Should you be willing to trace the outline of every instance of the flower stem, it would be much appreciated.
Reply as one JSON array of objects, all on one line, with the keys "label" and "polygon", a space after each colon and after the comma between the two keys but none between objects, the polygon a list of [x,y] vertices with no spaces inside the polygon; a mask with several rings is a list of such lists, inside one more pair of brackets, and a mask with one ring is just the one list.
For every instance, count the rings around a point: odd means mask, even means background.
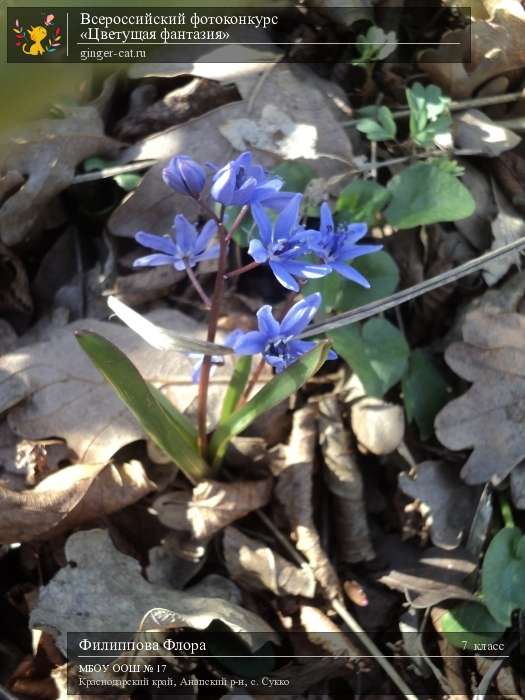
[{"label": "flower stem", "polygon": [[260,265],[260,263],[253,261],[224,275],[225,279],[229,279],[230,278],[235,277],[253,269],[254,269]]},{"label": "flower stem", "polygon": [[[228,246],[227,237],[227,232],[222,222],[223,221],[219,221],[219,252],[218,265],[208,322],[207,342],[214,342],[217,329],[218,322],[224,291],[225,282],[224,275],[226,267]],[[211,365],[211,356],[206,355],[204,358],[200,377],[198,403],[198,416],[199,448],[202,455],[205,459],[207,450],[207,403],[209,384]]]},{"label": "flower stem", "polygon": [[208,310],[211,306],[211,301],[203,289],[198,280],[192,268],[186,262],[185,268],[189,278],[193,286],[197,292]]},{"label": "flower stem", "polygon": [[241,209],[239,213],[233,223],[227,235],[227,241],[231,240],[233,234],[241,224],[245,217],[249,209],[249,205],[244,205]]}]

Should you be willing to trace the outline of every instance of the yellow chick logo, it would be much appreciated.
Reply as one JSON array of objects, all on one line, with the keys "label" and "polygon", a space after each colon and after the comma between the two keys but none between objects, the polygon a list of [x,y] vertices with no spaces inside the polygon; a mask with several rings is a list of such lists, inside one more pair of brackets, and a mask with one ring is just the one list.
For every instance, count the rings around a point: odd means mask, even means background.
[{"label": "yellow chick logo", "polygon": [[47,36],[47,29],[41,25],[36,27],[30,27],[28,34],[30,41],[33,43],[27,51],[27,43],[23,43],[22,49],[25,54],[35,56],[42,55],[47,51],[42,47],[42,42]]},{"label": "yellow chick logo", "polygon": [[12,29],[15,34],[15,44],[26,55],[34,57],[39,57],[49,53],[55,52],[61,45],[62,39],[62,35],[60,26],[54,26],[55,15],[46,13],[41,24],[25,29],[17,18]]}]

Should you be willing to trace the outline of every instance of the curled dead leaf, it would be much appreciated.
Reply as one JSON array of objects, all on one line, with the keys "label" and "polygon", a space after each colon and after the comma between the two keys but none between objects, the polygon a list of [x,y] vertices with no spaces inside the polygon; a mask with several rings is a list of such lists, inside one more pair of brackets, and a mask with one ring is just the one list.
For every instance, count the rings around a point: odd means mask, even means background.
[{"label": "curled dead leaf", "polygon": [[0,487],[0,542],[4,543],[29,541],[43,537],[47,538],[91,520],[112,513],[133,503],[155,489],[155,485],[148,479],[140,462],[135,460],[121,465],[99,465],[79,464],[62,469],[43,480],[32,490],[16,492]]},{"label": "curled dead leaf", "polygon": [[298,549],[304,554],[311,566],[319,585],[330,599],[342,597],[340,584],[336,573],[327,555],[321,545],[320,539],[314,522],[312,498],[313,494],[313,473],[317,434],[316,425],[317,411],[314,406],[309,405],[294,412],[293,423],[289,443],[285,449],[285,458],[283,462],[278,457],[274,465],[274,472],[279,474],[276,489],[276,495],[286,514],[290,527],[291,534]]},{"label": "curled dead leaf", "polygon": [[269,501],[272,488],[272,479],[256,481],[240,481],[229,483],[206,480],[199,482],[191,492],[179,491],[163,494],[156,499],[153,506],[161,522],[168,527],[178,530],[189,531],[193,539],[198,540],[208,539],[223,528],[254,510],[265,506]]},{"label": "curled dead leaf", "polygon": [[320,443],[326,468],[327,485],[334,497],[334,527],[338,534],[337,541],[339,557],[343,562],[354,562],[373,559],[375,555],[369,533],[363,489],[363,482],[355,454],[350,447],[350,438],[343,424],[339,403],[336,396],[326,396],[320,403],[319,423]]},{"label": "curled dead leaf", "polygon": [[229,527],[225,530],[223,543],[224,553],[227,568],[232,578],[251,590],[259,591],[269,590],[278,595],[298,595],[310,598],[314,596],[316,583],[311,569],[306,565],[300,568],[292,564],[263,543],[245,535],[235,528]]}]

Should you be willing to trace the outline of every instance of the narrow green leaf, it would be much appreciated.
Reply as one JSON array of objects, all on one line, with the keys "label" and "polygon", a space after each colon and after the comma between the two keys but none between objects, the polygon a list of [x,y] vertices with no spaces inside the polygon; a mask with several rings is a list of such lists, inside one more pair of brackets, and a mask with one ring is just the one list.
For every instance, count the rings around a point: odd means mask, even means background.
[{"label": "narrow green leaf", "polygon": [[160,406],[171,420],[175,422],[179,430],[185,435],[190,446],[197,446],[198,431],[192,422],[171,403],[171,402],[159,389],[149,382],[145,382]]},{"label": "narrow green leaf", "polygon": [[233,373],[223,401],[222,409],[220,419],[218,424],[219,426],[229,418],[237,406],[245,388],[249,378],[252,365],[252,356],[240,356],[235,365]]},{"label": "narrow green leaf", "polygon": [[325,341],[320,343],[283,372],[275,377],[269,382],[250,400],[231,415],[228,420],[220,424],[214,433],[210,443],[210,453],[213,467],[218,466],[232,437],[242,432],[259,416],[268,411],[295,392],[324,364],[328,354],[330,343]]},{"label": "narrow green leaf", "polygon": [[211,470],[199,454],[195,441],[189,442],[189,431],[187,421],[175,420],[176,410],[171,404],[169,410],[167,400],[159,403],[156,392],[152,391],[137,369],[124,353],[102,336],[91,332],[81,331],[76,333],[77,340],[92,362],[135,416],[148,436],[173,460],[190,479],[197,481],[209,476]]},{"label": "narrow green leaf", "polygon": [[450,387],[428,352],[422,349],[417,349],[410,354],[408,370],[402,380],[402,389],[406,413],[409,421],[415,420],[420,433],[421,439],[426,440],[432,436],[435,416],[450,398]]},{"label": "narrow green leaf", "polygon": [[400,381],[407,368],[410,350],[408,344],[403,335],[395,326],[385,319],[377,318],[368,321],[361,326],[357,325],[350,326],[332,331],[328,334],[333,341],[335,351],[346,361],[362,382],[367,394],[381,398],[393,386]]}]

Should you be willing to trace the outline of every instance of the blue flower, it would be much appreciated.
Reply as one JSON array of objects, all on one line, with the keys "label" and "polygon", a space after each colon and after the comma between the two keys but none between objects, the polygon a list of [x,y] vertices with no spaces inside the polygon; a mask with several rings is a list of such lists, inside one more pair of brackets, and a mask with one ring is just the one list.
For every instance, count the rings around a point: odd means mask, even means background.
[{"label": "blue flower", "polygon": [[[235,353],[241,355],[251,355],[261,353],[268,364],[272,366],[279,373],[295,362],[302,355],[310,350],[315,346],[315,342],[296,339],[298,335],[305,329],[319,308],[322,296],[318,293],[314,293],[295,304],[287,313],[281,323],[276,320],[269,305],[262,306],[257,313],[258,325],[258,330],[245,333],[238,333],[232,342],[232,347]],[[331,350],[328,359],[336,359],[337,355]]]},{"label": "blue flower", "polygon": [[321,206],[320,215],[320,232],[306,232],[314,235],[307,236],[308,243],[312,251],[332,270],[366,288],[370,288],[370,284],[363,275],[346,263],[358,257],[376,252],[382,249],[383,245],[356,245],[367,234],[368,229],[366,223],[354,223],[335,229],[333,218],[328,204],[324,202]]},{"label": "blue flower", "polygon": [[258,263],[268,263],[278,281],[286,288],[295,291],[299,291],[299,285],[295,278],[319,278],[329,273],[331,269],[329,265],[315,264],[297,259],[304,256],[310,252],[304,240],[304,230],[299,224],[299,213],[302,195],[296,194],[273,223],[259,204],[252,205],[252,213],[259,231],[260,239],[253,239],[250,243],[248,250],[249,255]]},{"label": "blue flower", "polygon": [[181,271],[189,267],[193,267],[198,263],[203,261],[217,258],[219,254],[219,244],[210,244],[217,231],[217,225],[214,220],[209,220],[203,227],[200,233],[183,215],[176,215],[174,222],[174,233],[169,236],[158,236],[141,231],[136,234],[135,239],[142,245],[159,252],[139,258],[133,262],[135,267],[170,265]]},{"label": "blue flower", "polygon": [[[199,383],[202,367],[204,360],[204,355],[200,353],[188,353],[188,358],[195,360],[195,362],[192,368],[192,383],[195,384]],[[222,344],[233,348],[235,341],[244,334],[241,330],[237,329],[228,334]],[[216,366],[225,364],[222,356],[214,355],[211,358],[211,372],[213,372]]]},{"label": "blue flower", "polygon": [[252,153],[244,152],[236,159],[217,170],[213,177],[211,191],[212,198],[225,205],[243,206],[249,204],[259,203],[267,207],[280,211],[293,197],[293,193],[285,192],[280,192],[283,182],[281,178],[269,176],[261,166],[252,164]]},{"label": "blue flower", "polygon": [[177,192],[194,197],[198,197],[202,191],[204,187],[206,179],[206,174],[204,168],[199,164],[188,156],[184,155],[180,155],[171,159],[167,167],[162,170],[162,178],[165,183]]}]

